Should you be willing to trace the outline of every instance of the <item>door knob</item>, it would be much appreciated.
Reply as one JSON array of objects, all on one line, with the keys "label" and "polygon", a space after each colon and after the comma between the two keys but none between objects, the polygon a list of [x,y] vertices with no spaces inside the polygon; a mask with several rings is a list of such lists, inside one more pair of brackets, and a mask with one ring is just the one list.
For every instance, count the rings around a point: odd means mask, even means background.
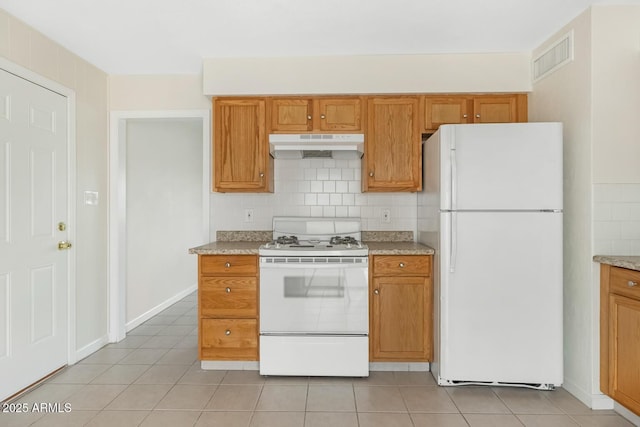
[{"label": "door knob", "polygon": [[72,246],[72,244],[70,242],[66,241],[59,241],[58,244],[58,249],[61,250],[66,250],[71,248]]},{"label": "door knob", "polygon": [[224,266],[227,268],[230,268],[231,266],[230,262],[226,262]]},{"label": "door knob", "polygon": [[374,292],[375,295],[379,295],[379,290],[377,289],[375,289]]}]

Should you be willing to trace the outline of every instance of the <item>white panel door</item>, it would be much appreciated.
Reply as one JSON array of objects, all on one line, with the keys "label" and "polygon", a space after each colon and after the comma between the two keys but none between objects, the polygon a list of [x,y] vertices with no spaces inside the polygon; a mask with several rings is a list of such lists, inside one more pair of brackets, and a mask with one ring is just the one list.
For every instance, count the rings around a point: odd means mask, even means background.
[{"label": "white panel door", "polygon": [[443,238],[448,241],[440,259],[440,314],[441,328],[440,351],[440,376],[446,380],[558,384],[562,383],[562,307],[563,301],[562,266],[562,213],[502,212],[443,213]]},{"label": "white panel door", "polygon": [[0,69],[0,379],[0,400],[4,399],[66,364],[68,335],[67,317],[68,251],[58,249],[58,242],[66,240],[67,232],[59,230],[59,223],[67,223],[67,103],[64,97]]},{"label": "white panel door", "polygon": [[562,123],[515,123],[505,124],[445,125],[440,128],[442,145],[441,158],[443,163],[441,171],[443,187],[442,209],[451,210],[561,210],[563,203],[563,162]]}]

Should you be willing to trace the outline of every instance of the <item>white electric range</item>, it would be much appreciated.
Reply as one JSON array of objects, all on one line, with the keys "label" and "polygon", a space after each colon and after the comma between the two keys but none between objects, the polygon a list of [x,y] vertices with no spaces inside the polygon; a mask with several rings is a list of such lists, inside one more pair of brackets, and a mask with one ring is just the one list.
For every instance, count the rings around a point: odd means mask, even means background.
[{"label": "white electric range", "polygon": [[361,222],[357,218],[273,217],[273,241],[259,247],[260,269],[260,375],[335,376],[368,376],[368,247],[361,242]]}]

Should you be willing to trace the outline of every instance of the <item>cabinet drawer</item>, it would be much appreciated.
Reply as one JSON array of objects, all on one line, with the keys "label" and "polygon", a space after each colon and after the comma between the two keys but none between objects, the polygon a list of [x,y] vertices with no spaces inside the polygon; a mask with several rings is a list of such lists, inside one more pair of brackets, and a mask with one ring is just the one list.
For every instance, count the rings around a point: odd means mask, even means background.
[{"label": "cabinet drawer", "polygon": [[640,299],[640,272],[632,270],[616,267],[612,267],[610,274],[610,291],[614,293],[625,295],[632,298]]},{"label": "cabinet drawer", "polygon": [[431,257],[427,255],[390,255],[386,256],[375,255],[373,261],[373,272],[374,276],[383,275],[429,276],[431,273]]},{"label": "cabinet drawer", "polygon": [[243,275],[248,276],[257,274],[257,256],[253,255],[202,255],[199,257],[200,269],[200,274],[209,275],[222,275],[226,276],[233,275]]},{"label": "cabinet drawer", "polygon": [[200,284],[200,315],[203,317],[231,317],[240,318],[255,317],[257,313],[257,278],[253,277],[202,277]]},{"label": "cabinet drawer", "polygon": [[257,360],[258,356],[257,319],[201,319],[200,326],[200,355],[202,360]]}]

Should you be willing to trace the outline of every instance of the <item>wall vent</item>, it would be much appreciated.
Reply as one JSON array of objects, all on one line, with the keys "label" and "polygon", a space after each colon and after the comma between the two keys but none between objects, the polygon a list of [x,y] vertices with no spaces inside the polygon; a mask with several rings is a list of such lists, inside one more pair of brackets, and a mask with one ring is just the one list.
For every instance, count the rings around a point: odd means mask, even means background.
[{"label": "wall vent", "polygon": [[533,59],[532,65],[533,67],[533,83],[542,79],[573,60],[574,56],[573,41],[573,30],[563,36],[558,41],[554,43],[537,57]]}]

